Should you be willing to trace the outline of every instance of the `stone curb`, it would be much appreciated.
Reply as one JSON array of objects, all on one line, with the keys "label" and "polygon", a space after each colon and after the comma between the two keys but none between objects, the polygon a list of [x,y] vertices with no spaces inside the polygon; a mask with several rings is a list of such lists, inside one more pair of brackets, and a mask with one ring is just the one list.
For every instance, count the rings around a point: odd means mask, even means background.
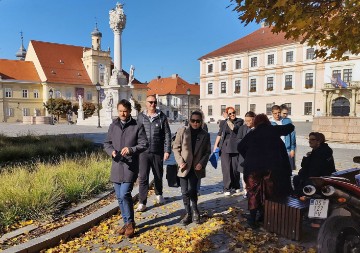
[{"label": "stone curb", "polygon": [[[26,242],[7,249],[0,253],[29,253],[38,252],[44,249],[56,246],[60,243],[61,240],[66,240],[72,237],[74,237],[84,232],[106,218],[117,213],[119,209],[117,200],[110,204],[85,217],[84,217],[56,230]],[[133,190],[133,198],[135,202],[138,198],[139,190],[139,186],[135,186]],[[153,176],[151,173],[149,180],[151,186],[153,183]]]}]

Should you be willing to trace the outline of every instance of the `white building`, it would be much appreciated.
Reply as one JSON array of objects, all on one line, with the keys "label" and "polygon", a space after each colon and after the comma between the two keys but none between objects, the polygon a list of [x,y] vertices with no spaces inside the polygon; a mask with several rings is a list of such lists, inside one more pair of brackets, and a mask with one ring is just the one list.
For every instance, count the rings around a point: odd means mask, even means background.
[{"label": "white building", "polygon": [[[295,41],[285,39],[283,34],[271,34],[271,28],[263,27],[244,37],[205,55],[200,58],[200,103],[206,117],[218,119],[222,119],[222,113],[228,105],[234,107],[239,117],[243,117],[247,111],[271,114],[271,107],[275,104],[286,104],[289,108],[291,118],[295,121],[312,121],[314,115],[325,115],[330,116],[340,108],[342,115],[355,116],[360,107],[357,103],[359,99],[360,75],[360,56],[349,55],[350,59],[346,61],[324,61],[320,59],[313,59],[315,49]],[[335,88],[331,83],[333,77],[340,77],[349,86],[345,89]]]}]

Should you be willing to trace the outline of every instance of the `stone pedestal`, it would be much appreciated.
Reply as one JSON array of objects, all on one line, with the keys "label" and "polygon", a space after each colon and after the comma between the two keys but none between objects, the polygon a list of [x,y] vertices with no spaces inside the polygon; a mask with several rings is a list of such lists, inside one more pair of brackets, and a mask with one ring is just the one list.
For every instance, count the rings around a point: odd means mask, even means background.
[{"label": "stone pedestal", "polygon": [[348,143],[360,143],[360,117],[344,117],[326,116],[321,117],[314,117],[312,127],[312,131],[324,133],[326,140],[332,141],[336,141]]}]

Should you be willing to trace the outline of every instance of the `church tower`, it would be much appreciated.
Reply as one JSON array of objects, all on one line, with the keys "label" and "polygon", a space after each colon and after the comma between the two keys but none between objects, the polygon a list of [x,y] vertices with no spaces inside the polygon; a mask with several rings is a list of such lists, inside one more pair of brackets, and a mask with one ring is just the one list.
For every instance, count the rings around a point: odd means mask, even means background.
[{"label": "church tower", "polygon": [[101,50],[101,43],[102,33],[98,30],[97,23],[96,23],[95,27],[91,34],[92,38],[92,49],[97,50]]},{"label": "church tower", "polygon": [[24,61],[26,56],[26,50],[23,44],[23,34],[24,33],[20,32],[21,38],[21,45],[19,49],[16,54],[16,57],[19,59],[17,60],[21,60]]}]

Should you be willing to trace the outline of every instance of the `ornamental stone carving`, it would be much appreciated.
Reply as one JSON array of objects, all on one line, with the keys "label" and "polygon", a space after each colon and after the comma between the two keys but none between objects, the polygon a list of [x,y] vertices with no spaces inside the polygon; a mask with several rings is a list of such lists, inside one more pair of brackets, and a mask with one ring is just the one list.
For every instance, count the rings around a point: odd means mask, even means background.
[{"label": "ornamental stone carving", "polygon": [[124,14],[123,5],[119,3],[117,3],[116,6],[116,8],[109,11],[110,21],[109,20],[110,28],[115,32],[121,32],[124,28],[125,30],[126,20],[126,15]]}]

